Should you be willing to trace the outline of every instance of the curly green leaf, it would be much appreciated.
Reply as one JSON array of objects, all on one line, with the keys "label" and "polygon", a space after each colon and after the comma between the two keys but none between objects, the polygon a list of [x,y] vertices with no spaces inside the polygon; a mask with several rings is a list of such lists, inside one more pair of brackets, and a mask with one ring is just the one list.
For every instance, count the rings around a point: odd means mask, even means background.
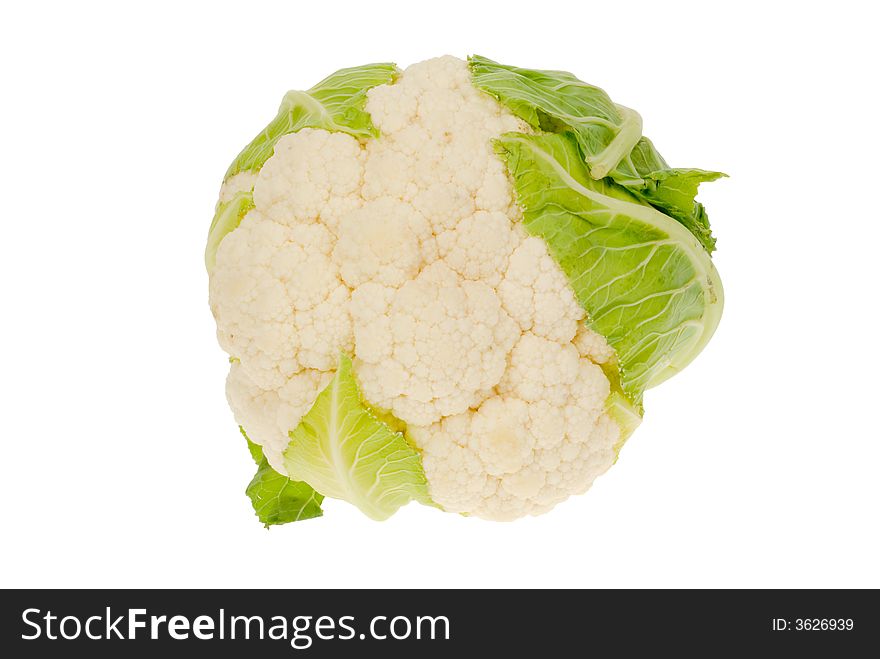
[{"label": "curly green leaf", "polygon": [[607,339],[616,352],[620,368],[620,384],[627,397],[639,408],[643,392],[684,368],[705,346],[720,321],[723,299],[720,279],[705,248],[679,222],[647,205],[608,179],[594,180],[581,159],[577,143],[569,134],[527,135],[509,132],[496,141],[496,150],[512,175],[519,202],[524,210],[524,224],[529,233],[542,237],[567,276],[588,317],[588,324]]},{"label": "curly green leaf", "polygon": [[339,70],[307,91],[289,91],[284,97],[276,116],[263,131],[252,140],[230,165],[224,180],[244,171],[258,171],[273,154],[275,143],[283,136],[307,128],[322,129],[333,132],[344,132],[359,138],[378,137],[378,132],[364,107],[367,99],[367,91],[376,86],[392,82],[400,72],[393,63],[377,63]]},{"label": "curly green leaf", "polygon": [[250,441],[242,427],[241,432],[246,438],[251,455],[258,466],[258,470],[246,490],[246,494],[251,500],[256,514],[266,527],[318,517],[323,515],[321,504],[324,497],[305,483],[291,480],[273,469],[264,456],[261,447]]},{"label": "curly green leaf", "polygon": [[327,496],[345,500],[357,506],[368,516],[377,520],[387,519],[403,505],[413,500],[432,506],[419,452],[408,443],[403,433],[394,431],[363,404],[353,372],[351,358],[341,354],[338,368],[332,381],[318,396],[312,408],[290,434],[291,441],[284,455],[285,466],[292,478],[304,481]]}]

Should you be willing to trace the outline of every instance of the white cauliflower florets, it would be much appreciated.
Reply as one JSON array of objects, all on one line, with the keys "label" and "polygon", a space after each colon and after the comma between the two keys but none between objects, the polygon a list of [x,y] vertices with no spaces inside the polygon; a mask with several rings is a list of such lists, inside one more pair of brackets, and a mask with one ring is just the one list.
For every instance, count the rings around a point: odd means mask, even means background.
[{"label": "white cauliflower florets", "polygon": [[355,355],[364,362],[358,366],[358,374],[365,397],[380,407],[390,409],[406,423],[427,424],[449,415],[459,413],[479,404],[486,392],[498,383],[505,371],[507,356],[519,334],[518,328],[502,308],[495,291],[485,283],[463,280],[441,260],[426,267],[415,279],[406,282],[391,295],[381,293],[375,296],[388,302],[379,315],[389,321],[380,324],[372,321],[373,316],[362,316],[360,304],[355,305],[355,324],[365,321],[370,330],[359,328],[358,341],[388,346],[386,354],[377,355],[373,349],[360,350],[356,342]]},{"label": "white cauliflower florets", "polygon": [[327,370],[334,368],[340,348],[352,344],[352,327],[347,307],[350,293],[341,280],[337,268],[330,257],[332,234],[321,225],[282,225],[269,220],[258,207],[246,216],[239,227],[224,238],[218,250],[218,264],[210,280],[210,296],[217,323],[218,340],[224,349],[239,360],[254,382],[266,389],[282,387],[286,380],[304,368]]},{"label": "white cauliflower florets", "polygon": [[371,281],[390,286],[399,287],[416,276],[424,264],[436,259],[436,240],[429,222],[408,203],[389,197],[384,197],[368,202],[342,218],[339,229],[339,239],[334,250],[334,257],[340,268],[341,275],[346,284],[352,288]]},{"label": "white cauliflower florets", "polygon": [[579,323],[585,316],[564,274],[550,255],[545,242],[539,237],[526,237],[512,254],[504,278],[499,287],[499,293],[507,310],[519,322],[522,329],[555,341],[568,342],[575,336]]},{"label": "white cauliflower florets", "polygon": [[352,353],[362,394],[370,405],[389,411],[408,424],[409,435],[421,452],[432,499],[445,509],[493,519],[509,519],[543,512],[572,494],[584,491],[613,461],[619,429],[604,410],[610,384],[599,366],[614,356],[606,341],[583,326],[584,314],[566,278],[540,238],[527,236],[505,167],[492,150],[492,138],[527,127],[493,99],[474,88],[465,62],[447,56],[410,66],[394,83],[370,89],[366,108],[381,136],[362,142],[346,134],[307,129],[282,137],[258,175],[238,174],[225,183],[221,201],[253,185],[254,208],[220,244],[209,288],[221,346],[233,357],[226,393],[236,417],[276,470],[286,473],[281,457],[292,431],[330,380],[340,352]]},{"label": "white cauliflower florets", "polygon": [[238,423],[247,430],[250,439],[258,437],[264,453],[271,464],[282,464],[281,457],[289,442],[288,432],[297,425],[304,414],[311,408],[317,392],[322,390],[332,378],[332,373],[307,369],[299,372],[290,378],[280,388],[267,390],[258,386],[248,375],[239,362],[234,362],[231,366],[226,385],[227,398]]}]

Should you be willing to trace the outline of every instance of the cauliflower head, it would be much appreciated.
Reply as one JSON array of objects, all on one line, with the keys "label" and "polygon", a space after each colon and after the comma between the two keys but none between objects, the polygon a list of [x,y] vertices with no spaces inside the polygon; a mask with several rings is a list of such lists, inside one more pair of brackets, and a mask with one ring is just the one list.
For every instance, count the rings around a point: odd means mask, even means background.
[{"label": "cauliflower head", "polygon": [[307,92],[288,92],[274,121],[233,162],[223,183],[206,250],[210,300],[220,346],[231,356],[226,397],[260,467],[248,490],[261,520],[270,525],[320,515],[324,495],[347,500],[375,519],[384,519],[410,500],[485,519],[506,520],[543,513],[572,495],[582,493],[615,462],[619,448],[641,419],[643,391],[684,367],[707,342],[720,317],[722,287],[709,257],[714,245],[704,208],[694,201],[698,183],[721,176],[715,172],[670,169],[642,133],[638,115],[567,73],[517,69],[475,56],[466,61],[446,56],[399,69],[387,63],[340,70]]}]

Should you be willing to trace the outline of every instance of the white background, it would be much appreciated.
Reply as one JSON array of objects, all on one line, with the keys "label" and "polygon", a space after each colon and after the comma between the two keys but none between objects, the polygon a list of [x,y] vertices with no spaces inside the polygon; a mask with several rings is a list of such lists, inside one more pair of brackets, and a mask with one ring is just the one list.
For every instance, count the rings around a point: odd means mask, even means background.
[{"label": "white background", "polygon": [[[5,8],[0,53],[2,341],[2,455],[0,459],[0,586],[579,587],[880,587],[877,275],[880,241],[876,19],[867,14],[873,3],[699,3],[477,2],[241,2],[182,3],[16,3]],[[225,356],[216,344],[201,254],[221,177],[238,150],[269,121],[287,88],[306,88],[339,67],[392,59],[403,66],[435,55],[476,53],[511,64],[571,70],[642,114],[646,131],[673,165],[719,169],[731,175],[702,191],[719,240],[716,261],[728,295],[724,318],[713,342],[686,372],[646,396],[646,418],[613,467],[587,495],[571,499],[546,516],[500,525],[410,505],[386,523],[373,523],[347,504],[327,500],[324,518],[265,531],[242,491],[255,470],[224,399]]]}]

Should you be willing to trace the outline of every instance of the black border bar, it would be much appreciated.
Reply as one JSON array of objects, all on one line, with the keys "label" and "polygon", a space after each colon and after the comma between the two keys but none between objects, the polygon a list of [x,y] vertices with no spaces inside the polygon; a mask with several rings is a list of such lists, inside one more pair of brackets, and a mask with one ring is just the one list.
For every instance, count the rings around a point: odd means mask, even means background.
[{"label": "black border bar", "polygon": [[[254,657],[339,657],[352,656],[417,657],[484,656],[537,657],[599,656],[607,652],[617,656],[642,656],[647,648],[665,656],[727,656],[731,653],[797,652],[799,656],[880,656],[880,596],[873,590],[510,590],[0,590],[0,648],[5,656],[67,657],[71,651],[86,652],[89,657],[117,657],[131,649],[165,657],[192,657],[194,652],[238,650]],[[125,617],[115,628],[125,634],[130,609],[143,609],[136,617],[148,626],[136,629],[136,639],[129,639],[89,640],[82,630],[76,640],[47,640],[44,614],[56,616],[47,633],[59,634],[58,621],[70,615],[82,622],[95,615],[91,629],[95,636],[105,634],[108,607],[112,618]],[[202,620],[202,636],[211,625],[214,638],[174,640],[160,623],[155,640],[150,638],[150,616],[184,616],[188,626],[199,616],[211,617],[212,623]],[[262,617],[265,635],[274,623],[277,636],[288,622],[287,639],[244,639],[240,619],[236,640],[228,638],[231,616]],[[312,637],[307,648],[291,648],[294,617],[301,628],[299,638]],[[28,619],[39,624],[40,638],[23,640],[38,630],[22,618],[29,608]],[[410,637],[394,639],[388,627],[397,616],[395,635]],[[224,640],[218,639],[220,619],[225,616]],[[72,636],[78,625],[69,620],[65,631]],[[385,639],[371,639],[373,619],[376,633]],[[420,639],[412,628],[421,624]],[[320,632],[315,627],[323,615]]]}]

